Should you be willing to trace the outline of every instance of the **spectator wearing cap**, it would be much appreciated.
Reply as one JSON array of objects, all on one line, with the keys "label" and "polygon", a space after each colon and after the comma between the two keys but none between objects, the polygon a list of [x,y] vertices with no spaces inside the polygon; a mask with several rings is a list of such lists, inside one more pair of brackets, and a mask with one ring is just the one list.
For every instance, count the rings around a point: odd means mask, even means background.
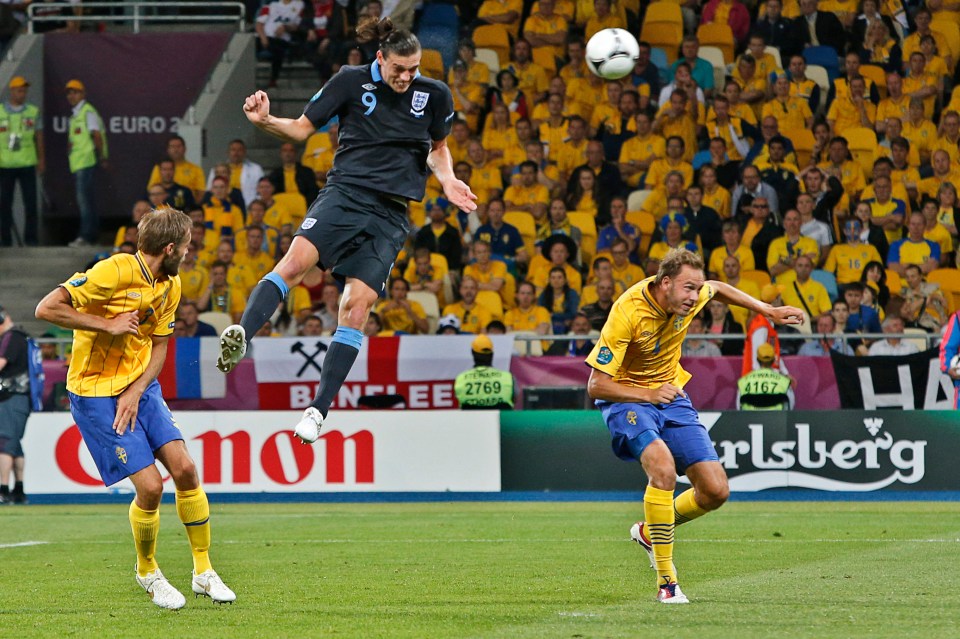
[{"label": "spectator wearing cap", "polygon": [[[458,58],[457,62],[462,62],[466,69],[466,81],[468,85],[472,85],[478,87],[481,91],[481,97],[488,86],[490,70],[486,64],[476,59],[476,48],[474,42],[470,39],[466,38],[459,41],[458,46]],[[454,82],[454,69],[451,67],[447,80],[448,85],[453,86]]]},{"label": "spectator wearing cap", "polygon": [[463,277],[459,289],[461,299],[458,303],[449,304],[443,308],[443,315],[452,315],[456,317],[459,323],[459,328],[462,332],[480,334],[484,329],[494,318],[491,312],[477,301],[477,295],[479,291],[478,284],[472,277]]},{"label": "spectator wearing cap", "polygon": [[460,319],[454,314],[449,314],[439,318],[437,333],[439,335],[453,335],[460,334]]},{"label": "spectator wearing cap", "polygon": [[738,382],[737,410],[787,410],[793,407],[789,393],[792,382],[790,377],[774,369],[776,354],[772,346],[768,344],[762,344],[759,348],[757,354],[758,368],[741,377]]},{"label": "spectator wearing cap", "polygon": [[18,182],[23,201],[25,225],[22,242],[29,246],[36,246],[38,242],[37,177],[45,172],[45,159],[42,118],[38,107],[26,101],[29,84],[23,76],[14,76],[8,85],[9,93],[8,100],[0,104],[0,246],[11,246],[14,226],[12,211],[14,192]]},{"label": "spectator wearing cap", "polygon": [[459,231],[447,221],[448,215],[447,209],[448,203],[446,199],[439,197],[428,200],[425,204],[427,216],[430,222],[418,231],[414,238],[414,249],[426,248],[432,253],[439,253],[445,257],[450,271],[459,271],[462,266],[462,241]]},{"label": "spectator wearing cap", "polygon": [[492,340],[485,335],[479,335],[472,341],[471,350],[474,363],[474,367],[459,374],[455,379],[454,392],[460,406],[463,410],[476,409],[510,410],[514,404],[514,378],[509,372],[496,369],[492,366],[494,349]]},{"label": "spectator wearing cap", "polygon": [[68,143],[68,155],[70,172],[75,176],[77,201],[80,217],[79,236],[68,245],[77,248],[94,245],[98,242],[99,228],[99,219],[94,201],[94,184],[97,165],[107,168],[108,148],[104,124],[98,112],[86,99],[85,85],[79,80],[73,78],[65,86],[66,98],[72,109],[69,120]]}]

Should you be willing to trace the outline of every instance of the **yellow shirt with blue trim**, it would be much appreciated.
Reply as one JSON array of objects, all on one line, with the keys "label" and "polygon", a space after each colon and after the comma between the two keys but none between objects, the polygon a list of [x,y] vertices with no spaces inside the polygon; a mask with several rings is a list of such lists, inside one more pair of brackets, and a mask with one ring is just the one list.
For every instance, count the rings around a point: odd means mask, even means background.
[{"label": "yellow shirt with blue trim", "polygon": [[929,259],[939,260],[941,255],[940,251],[940,247],[937,243],[927,239],[914,242],[908,238],[904,238],[891,243],[887,261],[888,265],[896,263],[905,265],[910,264],[921,265]]},{"label": "yellow shirt with blue trim", "polygon": [[657,304],[650,289],[654,280],[651,276],[629,289],[614,303],[608,319],[594,348],[585,361],[590,366],[613,377],[614,381],[630,386],[644,388],[657,388],[668,382],[682,388],[692,376],[679,365],[681,347],[690,323],[715,294],[713,288],[706,283],[700,290],[698,301],[689,314],[683,317],[668,313]]},{"label": "yellow shirt with blue trim", "polygon": [[70,296],[73,307],[81,313],[95,315],[110,319],[124,313],[137,312],[139,321],[138,334],[116,336],[97,331],[75,330],[72,350],[73,354],[67,376],[67,389],[77,395],[87,397],[116,397],[144,373],[152,355],[152,338],[169,336],[174,332],[175,313],[181,298],[181,285],[179,276],[155,278],[146,265],[144,255],[139,252],[135,255],[117,254],[97,263],[89,271],[76,273],[62,285]]},{"label": "yellow shirt with blue trim", "polygon": [[774,99],[764,103],[761,113],[761,118],[772,117],[778,119],[779,130],[787,132],[805,129],[807,120],[814,117],[806,99],[790,96],[786,100]]},{"label": "yellow shirt with blue trim", "polygon": [[835,273],[837,284],[846,284],[860,280],[862,271],[870,261],[885,262],[874,245],[867,243],[850,244],[846,243],[834,245],[824,266],[824,270]]},{"label": "yellow shirt with blue trim", "polygon": [[[891,199],[884,203],[880,203],[874,199],[864,200],[862,201],[870,205],[872,217],[877,218],[885,217],[888,215],[898,215],[902,220],[906,213],[906,205],[904,201],[892,197]],[[900,238],[903,230],[899,228],[893,231],[885,230],[885,232],[888,242],[893,242]]]},{"label": "yellow shirt with blue trim", "polygon": [[787,285],[782,294],[782,299],[785,304],[809,311],[810,317],[814,319],[831,310],[832,304],[826,287],[811,278],[802,284],[795,279]]},{"label": "yellow shirt with blue trim", "polygon": [[796,258],[802,255],[814,255],[814,260],[815,265],[819,261],[820,253],[819,246],[816,240],[801,235],[796,242],[790,242],[786,236],[781,236],[771,241],[768,249],[767,258],[767,268],[770,268],[782,259],[789,257]]}]

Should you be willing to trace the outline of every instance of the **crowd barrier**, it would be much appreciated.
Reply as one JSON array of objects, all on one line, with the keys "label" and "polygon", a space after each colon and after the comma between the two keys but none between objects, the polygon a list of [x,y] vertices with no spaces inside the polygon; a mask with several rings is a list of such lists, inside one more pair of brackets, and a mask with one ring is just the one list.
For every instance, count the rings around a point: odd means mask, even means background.
[{"label": "crowd barrier", "polygon": [[[620,461],[611,452],[609,436],[598,411],[461,412],[457,411],[375,411],[331,413],[322,438],[312,446],[302,446],[289,431],[299,413],[266,411],[202,412],[183,411],[175,414],[206,491],[211,494],[233,494],[234,498],[308,498],[318,493],[471,493],[589,491],[641,492],[646,482],[639,464]],[[960,417],[954,412],[851,411],[733,412],[702,412],[700,416],[713,441],[735,492],[758,492],[773,489],[806,489],[863,493],[881,491],[957,491],[960,487],[953,465],[960,446]],[[23,443],[27,459],[25,485],[41,501],[111,500],[126,497],[132,490],[128,480],[105,489],[69,413],[32,414]],[[118,444],[116,454],[123,461],[124,449]]]}]

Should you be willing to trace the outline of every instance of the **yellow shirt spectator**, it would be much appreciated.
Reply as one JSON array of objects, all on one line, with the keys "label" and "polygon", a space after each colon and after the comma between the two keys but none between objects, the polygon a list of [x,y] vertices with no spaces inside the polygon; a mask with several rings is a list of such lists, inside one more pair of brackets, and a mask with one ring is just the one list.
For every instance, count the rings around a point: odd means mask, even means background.
[{"label": "yellow shirt spectator", "polygon": [[[620,164],[636,164],[649,161],[651,157],[662,158],[665,153],[665,139],[657,134],[650,134],[644,137],[636,136],[631,137],[622,145],[619,160]],[[644,176],[644,171],[638,171],[625,179],[626,183],[633,188],[641,188],[640,179]]]},{"label": "yellow shirt spectator", "polygon": [[847,284],[859,280],[866,264],[872,261],[885,262],[874,245],[867,243],[852,244],[846,243],[834,245],[823,268],[827,271],[834,273],[838,284]]},{"label": "yellow shirt spectator", "polygon": [[484,332],[488,324],[493,321],[493,317],[490,311],[476,302],[471,309],[466,309],[462,301],[452,304],[446,305],[443,310],[442,315],[454,314],[459,320],[461,325],[460,332],[479,334]]},{"label": "yellow shirt spectator", "polygon": [[764,104],[761,113],[761,120],[769,116],[778,119],[779,130],[784,132],[797,131],[807,128],[806,123],[813,115],[808,103],[805,99],[794,97],[788,97],[786,101],[775,99],[771,100]]}]

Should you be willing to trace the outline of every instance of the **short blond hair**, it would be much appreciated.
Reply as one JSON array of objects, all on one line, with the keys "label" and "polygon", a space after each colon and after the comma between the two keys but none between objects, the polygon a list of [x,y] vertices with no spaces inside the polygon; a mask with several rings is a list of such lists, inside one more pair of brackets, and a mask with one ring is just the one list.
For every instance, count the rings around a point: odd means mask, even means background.
[{"label": "short blond hair", "polygon": [[178,245],[192,229],[193,223],[190,217],[183,212],[168,206],[162,206],[144,215],[138,226],[138,249],[145,254],[154,256],[162,254],[166,246],[171,243]]},{"label": "short blond hair", "polygon": [[660,263],[659,269],[654,282],[655,285],[659,285],[665,277],[674,278],[681,272],[683,266],[689,266],[700,271],[704,271],[704,262],[702,256],[697,253],[691,251],[683,248],[674,248],[668,251]]}]

